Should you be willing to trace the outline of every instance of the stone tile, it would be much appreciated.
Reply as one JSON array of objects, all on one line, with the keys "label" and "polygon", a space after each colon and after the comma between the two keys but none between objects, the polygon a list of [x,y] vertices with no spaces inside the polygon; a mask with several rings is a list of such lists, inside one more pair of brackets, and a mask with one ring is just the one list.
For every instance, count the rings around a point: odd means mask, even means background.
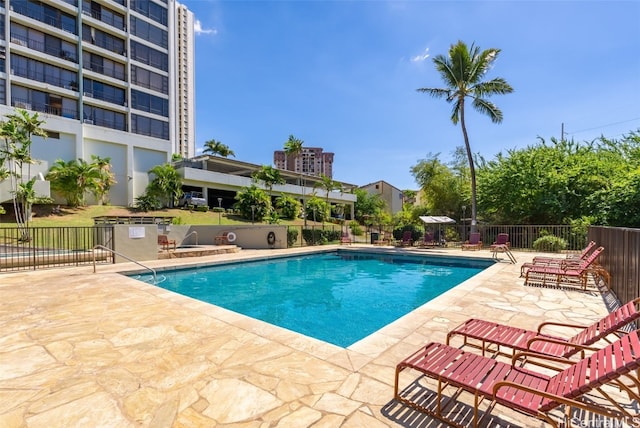
[{"label": "stone tile", "polygon": [[212,380],[199,394],[211,404],[201,413],[206,416],[220,423],[231,423],[247,421],[255,418],[281,405],[282,401],[272,394],[246,382],[236,379]]},{"label": "stone tile", "polygon": [[[356,427],[399,426],[381,412],[392,400],[395,364],[427,342],[446,340],[446,332],[470,317],[488,318],[527,328],[546,320],[588,322],[605,314],[613,299],[608,295],[538,287],[523,287],[518,265],[500,262],[361,341],[344,349],[125,277],[117,272],[140,268],[129,264],[98,266],[98,275],[85,267],[1,275],[0,294],[0,426],[60,427],[75,426],[143,426],[265,428],[276,426]],[[173,259],[151,263],[160,273],[164,266],[203,265],[208,262],[260,259],[283,254],[301,254],[335,247],[288,250],[253,250],[198,259]],[[542,423],[499,406],[491,414],[515,426],[538,427]],[[418,412],[412,421],[425,427],[445,426]],[[536,254],[517,254],[518,260],[529,261]],[[410,381],[417,375],[403,372],[402,380]],[[491,254],[479,251],[470,256],[487,258]],[[438,250],[449,255],[461,252]]]}]

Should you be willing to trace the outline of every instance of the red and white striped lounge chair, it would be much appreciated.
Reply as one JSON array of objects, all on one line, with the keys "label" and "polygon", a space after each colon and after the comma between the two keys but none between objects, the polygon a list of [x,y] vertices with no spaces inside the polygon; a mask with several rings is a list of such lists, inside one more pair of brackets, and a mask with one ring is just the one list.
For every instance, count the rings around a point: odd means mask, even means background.
[{"label": "red and white striped lounge chair", "polygon": [[[564,406],[564,416],[571,415],[573,409],[623,420],[635,420],[636,415],[630,413],[623,403],[619,403],[601,388],[606,384],[611,384],[626,391],[633,400],[639,396],[620,378],[640,369],[640,339],[636,330],[581,360],[572,361],[549,357],[556,363],[570,364],[567,368],[554,374],[541,373],[521,366],[515,357],[510,364],[439,343],[429,343],[398,364],[395,371],[394,399],[457,427],[472,426],[469,421],[459,422],[460,417],[471,417],[470,412],[459,412],[459,406],[449,404],[457,401],[460,394],[465,391],[473,394],[473,426],[477,427],[482,418],[477,417],[484,397],[490,401],[482,416],[489,414],[498,403],[509,408],[540,419],[556,427],[558,418],[551,414],[557,407]],[[437,382],[435,404],[431,398],[435,393],[428,394],[429,389],[419,378],[400,391],[399,386],[400,373],[406,369],[412,369]],[[597,391],[609,402],[607,406],[602,406],[592,400],[582,401],[583,395]],[[442,404],[445,388],[453,386],[457,392],[444,396],[446,403]]]}]

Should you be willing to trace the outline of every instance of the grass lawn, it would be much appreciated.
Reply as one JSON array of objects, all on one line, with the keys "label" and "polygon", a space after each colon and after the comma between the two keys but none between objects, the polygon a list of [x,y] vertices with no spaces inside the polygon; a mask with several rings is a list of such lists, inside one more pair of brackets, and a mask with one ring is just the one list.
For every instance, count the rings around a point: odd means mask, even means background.
[{"label": "grass lawn", "polygon": [[[52,206],[35,206],[33,219],[29,226],[36,227],[50,227],[93,226],[94,222],[93,218],[103,216],[171,216],[180,219],[180,224],[203,225],[219,225],[247,224],[251,222],[234,215],[221,214],[211,211],[206,212],[196,211],[190,211],[186,209],[165,209],[156,211],[142,212],[119,206],[97,205],[75,208],[61,207],[60,214],[52,214]],[[15,227],[16,225],[13,214],[13,207],[10,202],[3,204],[6,214],[0,216],[0,227]],[[294,225],[301,226],[305,223],[300,219],[293,220],[283,220],[278,224],[285,225]],[[320,222],[307,221],[308,226],[322,226]],[[331,222],[325,224],[331,227]]]}]

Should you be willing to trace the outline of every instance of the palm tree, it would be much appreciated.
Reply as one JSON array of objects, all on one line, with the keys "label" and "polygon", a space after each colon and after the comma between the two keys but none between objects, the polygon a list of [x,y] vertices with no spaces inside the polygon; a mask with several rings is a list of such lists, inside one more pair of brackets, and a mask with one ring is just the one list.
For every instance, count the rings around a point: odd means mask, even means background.
[{"label": "palm tree", "polygon": [[58,159],[52,166],[47,174],[47,178],[51,183],[51,188],[65,197],[67,205],[72,207],[85,206],[85,194],[89,189],[93,192],[97,184],[102,178],[98,164],[94,163],[89,163],[82,159],[68,161],[68,162]]},{"label": "palm tree", "polygon": [[94,164],[97,170],[96,178],[92,184],[91,191],[99,205],[105,204],[106,197],[112,185],[116,184],[115,175],[111,169],[112,167],[110,157],[103,158],[96,155],[91,155],[93,166]]},{"label": "palm tree", "polygon": [[433,59],[436,69],[440,74],[447,87],[443,88],[420,88],[416,91],[427,93],[434,97],[439,98],[445,97],[447,102],[453,103],[451,119],[455,126],[460,122],[465,143],[470,172],[471,184],[471,232],[476,231],[477,226],[476,213],[476,178],[473,157],[465,123],[465,99],[468,97],[472,99],[472,105],[478,112],[488,115],[493,123],[500,123],[503,117],[501,111],[486,98],[495,94],[505,94],[513,92],[513,88],[502,78],[497,78],[487,81],[481,81],[485,74],[490,70],[500,51],[499,49],[491,48],[483,51],[473,44],[469,47],[462,41],[458,41],[457,44],[451,45],[448,56],[438,55]]},{"label": "palm tree", "polygon": [[330,215],[330,208],[331,206],[329,201],[330,193],[335,190],[342,191],[342,186],[340,182],[335,181],[330,177],[323,174],[320,174],[321,181],[315,184],[313,188],[322,188],[326,192],[325,196],[325,200],[326,204],[329,209],[329,217]]},{"label": "palm tree", "polygon": [[269,197],[270,196],[274,185],[279,184],[285,184],[285,180],[282,176],[279,169],[273,167],[269,165],[262,165],[261,169],[257,170],[252,174],[252,178],[257,181],[263,181],[265,188],[268,192]]},{"label": "palm tree", "polygon": [[171,207],[175,206],[182,195],[182,184],[181,177],[172,165],[168,163],[161,165],[156,165],[148,171],[148,174],[155,176],[148,186],[147,191],[148,194],[155,197],[165,205],[163,206]]},{"label": "palm tree", "polygon": [[[287,162],[287,156],[291,155],[296,156],[300,155],[303,151],[303,146],[304,142],[293,135],[290,135],[288,139],[284,144],[285,160],[285,165]],[[299,184],[302,188],[302,196],[304,224],[306,228],[306,207],[304,195],[304,187],[302,181],[302,175],[303,169],[301,164],[300,171],[300,178]]]},{"label": "palm tree", "polygon": [[214,139],[212,139],[204,143],[204,148],[203,153],[207,154],[218,155],[222,157],[226,157],[231,156],[235,157],[235,153],[226,145]]}]

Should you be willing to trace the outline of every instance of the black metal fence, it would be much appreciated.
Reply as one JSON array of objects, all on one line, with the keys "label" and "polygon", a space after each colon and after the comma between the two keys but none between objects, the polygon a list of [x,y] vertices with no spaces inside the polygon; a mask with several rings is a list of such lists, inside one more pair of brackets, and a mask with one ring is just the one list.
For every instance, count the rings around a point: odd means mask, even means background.
[{"label": "black metal fence", "polygon": [[93,248],[97,245],[102,245],[113,250],[113,226],[93,226],[91,227],[33,227],[22,229],[16,227],[0,228],[0,272],[9,271],[32,270],[57,266],[76,266],[88,264],[92,264],[95,256],[97,263],[113,263],[112,253],[103,251],[94,252]]},{"label": "black metal fence", "polygon": [[606,248],[599,257],[599,262],[611,274],[611,289],[623,304],[624,303],[640,296],[640,229],[593,226],[589,228],[588,238],[595,241],[598,245]]},{"label": "black metal fence", "polygon": [[[522,251],[553,251],[543,245],[535,248],[534,243],[543,236],[553,236],[561,239],[565,242],[562,250],[571,251],[578,251],[584,248],[587,242],[587,229],[574,227],[566,225],[478,225],[477,229],[480,234],[483,246],[488,247],[495,241],[498,234],[503,233],[509,234],[510,247]],[[383,241],[392,244],[398,237],[394,237],[392,231],[371,227],[361,226],[360,233],[354,234],[346,224],[342,226],[328,223],[324,225],[305,226],[289,226],[289,233],[290,237],[289,246],[297,246],[318,245],[339,240],[341,234],[347,234],[354,243],[372,244]],[[421,237],[427,231],[435,231],[438,236],[442,238],[448,247],[460,247],[470,235],[469,225],[427,225],[418,229]]]}]

